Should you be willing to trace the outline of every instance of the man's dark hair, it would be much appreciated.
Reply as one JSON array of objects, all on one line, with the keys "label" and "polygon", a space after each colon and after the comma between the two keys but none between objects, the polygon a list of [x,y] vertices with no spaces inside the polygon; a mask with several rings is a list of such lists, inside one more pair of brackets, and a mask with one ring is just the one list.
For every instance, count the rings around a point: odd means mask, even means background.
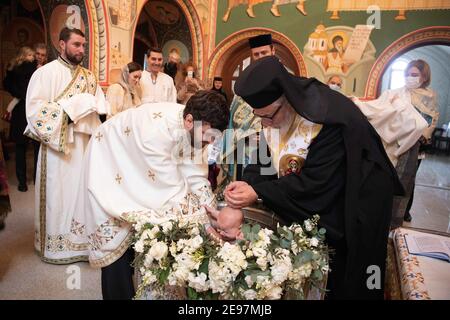
[{"label": "man's dark hair", "polygon": [[208,122],[212,127],[221,131],[225,130],[227,126],[229,118],[229,109],[226,100],[221,94],[216,91],[208,90],[200,90],[190,98],[187,103],[182,116],[185,117],[190,113],[193,117],[194,121],[199,121]]},{"label": "man's dark hair", "polygon": [[151,52],[161,53],[162,55],[162,49],[161,49],[158,47],[150,47],[147,52],[147,56],[150,56]]},{"label": "man's dark hair", "polygon": [[70,38],[73,33],[74,33],[80,36],[85,37],[85,35],[81,30],[76,28],[72,28],[64,27],[61,31],[59,36],[59,40],[64,40],[62,41],[67,42]]}]

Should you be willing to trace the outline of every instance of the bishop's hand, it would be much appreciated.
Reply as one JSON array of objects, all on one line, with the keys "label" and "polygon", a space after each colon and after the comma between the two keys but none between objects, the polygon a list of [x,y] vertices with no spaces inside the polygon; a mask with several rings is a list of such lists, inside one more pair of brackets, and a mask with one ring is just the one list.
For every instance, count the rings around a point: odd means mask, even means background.
[{"label": "bishop's hand", "polygon": [[232,208],[239,209],[251,205],[257,201],[258,196],[255,191],[250,185],[245,182],[241,181],[237,181],[230,183],[227,187],[224,192],[225,200],[228,206]]}]

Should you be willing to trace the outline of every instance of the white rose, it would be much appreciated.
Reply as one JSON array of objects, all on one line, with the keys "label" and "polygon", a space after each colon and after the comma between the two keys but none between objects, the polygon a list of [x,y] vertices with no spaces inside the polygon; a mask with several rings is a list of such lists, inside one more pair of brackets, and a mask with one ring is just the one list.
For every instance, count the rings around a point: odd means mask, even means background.
[{"label": "white rose", "polygon": [[172,222],[168,221],[169,222],[166,222],[162,224],[161,225],[162,229],[165,234],[167,234],[172,230],[173,226]]},{"label": "white rose", "polygon": [[308,231],[312,231],[313,227],[310,221],[309,220],[305,220],[304,223],[305,229]]},{"label": "white rose", "polygon": [[138,241],[134,244],[134,250],[139,253],[143,253],[144,251],[144,245],[143,241],[140,240]]},{"label": "white rose", "polygon": [[202,244],[203,242],[203,238],[199,235],[198,235],[192,239],[191,240],[191,245],[195,250],[199,248]]},{"label": "white rose", "polygon": [[174,256],[176,255],[177,251],[177,246],[176,242],[173,241],[170,246],[169,249],[171,255]]},{"label": "white rose", "polygon": [[253,248],[252,251],[253,251],[253,255],[256,257],[263,257],[267,255],[267,254],[266,250],[265,250],[261,248]]},{"label": "white rose", "polygon": [[251,289],[244,291],[243,296],[244,294],[245,299],[249,300],[253,300],[257,298],[257,292],[254,290]]},{"label": "white rose", "polygon": [[206,282],[207,276],[205,273],[201,273],[196,277],[194,273],[189,273],[188,280],[188,282],[189,286],[196,290],[198,292],[203,292],[208,290],[209,288],[209,284],[207,280]]},{"label": "white rose", "polygon": [[258,257],[256,261],[257,265],[261,268],[261,270],[265,271],[266,270],[268,261],[266,256],[262,257]]},{"label": "white rose", "polygon": [[253,281],[251,276],[249,275],[248,274],[245,278],[246,284],[247,282],[248,287],[252,287],[254,283],[254,281]]},{"label": "white rose", "polygon": [[273,286],[273,287],[266,291],[266,297],[271,300],[277,300],[281,298],[282,292],[283,292],[281,287],[277,286]]},{"label": "white rose", "polygon": [[159,261],[166,257],[168,253],[168,247],[165,243],[161,242],[156,242],[149,250],[149,254],[155,259]]},{"label": "white rose", "polygon": [[307,263],[303,265],[299,268],[299,272],[301,276],[301,277],[308,278],[310,275],[313,269],[313,268],[310,262]]},{"label": "white rose", "polygon": [[246,257],[249,258],[253,256],[253,254],[252,250],[248,249],[246,251]]},{"label": "white rose", "polygon": [[292,269],[292,264],[289,258],[285,259],[276,261],[276,264],[271,267],[271,273],[273,282],[277,284],[282,284],[288,277],[288,276]]},{"label": "white rose", "polygon": [[316,237],[312,237],[310,240],[310,245],[313,247],[317,247],[319,243],[319,241]]},{"label": "white rose", "polygon": [[190,235],[192,236],[196,236],[200,234],[200,231],[198,227],[196,226],[192,228],[189,232]]}]

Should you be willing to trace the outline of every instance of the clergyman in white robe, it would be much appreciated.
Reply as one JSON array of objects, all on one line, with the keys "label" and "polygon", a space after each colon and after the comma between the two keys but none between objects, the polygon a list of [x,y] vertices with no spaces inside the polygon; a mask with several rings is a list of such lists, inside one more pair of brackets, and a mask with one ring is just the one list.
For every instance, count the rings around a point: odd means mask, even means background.
[{"label": "clergyman in white robe", "polygon": [[26,115],[28,123],[25,134],[33,138],[41,143],[37,168],[35,188],[35,247],[43,261],[56,264],[63,264],[86,260],[87,256],[86,246],[80,246],[70,242],[69,235],[71,230],[79,228],[79,224],[71,216],[73,209],[75,198],[74,186],[78,186],[83,155],[91,134],[101,123],[97,114],[105,114],[107,109],[103,92],[97,84],[95,77],[90,71],[78,65],[74,66],[60,57],[36,70],[31,79],[28,87],[26,101]]},{"label": "clergyman in white robe", "polygon": [[214,199],[207,176],[206,148],[196,150],[197,157],[191,158],[185,148],[191,146],[187,138],[189,133],[184,129],[183,105],[172,103],[142,104],[139,108],[124,111],[102,124],[94,134],[88,146],[83,165],[83,170],[74,218],[81,223],[81,227],[72,234],[81,243],[87,243],[89,248],[89,261],[91,266],[103,268],[113,263],[122,256],[131,244],[132,236],[130,225],[126,220],[127,215],[136,213],[151,214],[153,223],[163,222],[179,213],[184,215],[196,212],[208,219],[201,204],[212,205]]}]

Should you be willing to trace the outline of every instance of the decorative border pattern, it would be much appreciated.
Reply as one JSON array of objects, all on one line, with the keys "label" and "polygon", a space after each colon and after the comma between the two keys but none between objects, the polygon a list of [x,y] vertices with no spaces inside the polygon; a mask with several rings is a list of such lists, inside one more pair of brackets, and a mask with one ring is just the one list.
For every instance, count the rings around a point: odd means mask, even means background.
[{"label": "decorative border pattern", "polygon": [[441,44],[443,43],[450,44],[450,26],[434,26],[416,30],[403,36],[394,42],[382,52],[375,62],[369,74],[368,80],[366,85],[365,96],[366,99],[375,99],[377,96],[383,74],[391,62],[399,56],[409,50],[426,44]]},{"label": "decorative border pattern", "polygon": [[89,18],[89,22],[92,27],[92,43],[91,56],[90,60],[92,64],[92,71],[98,78],[99,82],[106,82],[107,80],[107,41],[107,30],[105,12],[104,4],[102,0],[86,0],[86,6]]},{"label": "decorative border pattern", "polygon": [[398,269],[400,273],[400,278],[403,298],[407,300],[430,300],[431,298],[424,282],[424,278],[420,269],[419,261],[416,256],[409,254],[405,239],[406,232],[401,229],[397,229],[394,235],[394,243],[398,254],[397,257]]},{"label": "decorative border pattern", "polygon": [[184,14],[185,14],[186,20],[189,26],[192,39],[193,58],[192,60],[196,63],[199,74],[203,74],[203,58],[204,52],[203,33],[201,23],[194,5],[191,0],[175,0],[182,9]]},{"label": "decorative border pattern", "polygon": [[307,68],[302,54],[298,47],[288,38],[281,33],[269,28],[251,28],[245,29],[232,34],[220,42],[209,59],[208,79],[214,77],[218,63],[226,52],[234,47],[238,43],[251,37],[270,32],[274,40],[282,44],[291,52],[295,59],[300,75],[306,77],[307,75]]}]

